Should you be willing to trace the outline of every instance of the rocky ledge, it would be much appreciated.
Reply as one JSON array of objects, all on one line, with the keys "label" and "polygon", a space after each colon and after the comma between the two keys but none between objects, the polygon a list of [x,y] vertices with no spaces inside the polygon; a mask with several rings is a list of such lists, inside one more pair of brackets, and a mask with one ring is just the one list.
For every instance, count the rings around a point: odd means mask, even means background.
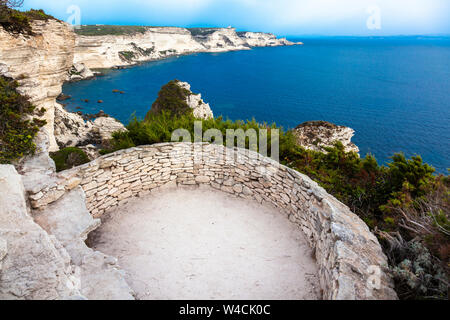
[{"label": "rocky ledge", "polygon": [[354,152],[359,153],[359,149],[351,140],[355,133],[355,131],[351,128],[343,126],[339,126],[329,122],[323,121],[310,121],[301,124],[294,129],[293,132],[299,145],[307,149],[322,152],[326,152],[325,147],[332,147],[336,141],[340,141],[344,146],[346,152]]}]

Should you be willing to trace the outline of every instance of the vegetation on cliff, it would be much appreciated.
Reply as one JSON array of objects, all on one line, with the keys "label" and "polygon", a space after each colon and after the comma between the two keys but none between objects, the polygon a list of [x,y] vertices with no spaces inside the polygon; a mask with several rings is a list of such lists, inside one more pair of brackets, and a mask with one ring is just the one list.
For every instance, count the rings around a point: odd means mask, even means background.
[{"label": "vegetation on cliff", "polygon": [[158,94],[158,98],[156,99],[146,117],[147,120],[153,115],[160,114],[163,112],[165,112],[176,117],[187,114],[192,114],[192,109],[188,105],[186,101],[187,96],[190,94],[189,90],[183,88],[178,85],[179,80],[173,80],[168,83],[162,87]]},{"label": "vegetation on cliff", "polygon": [[[9,78],[0,75],[0,164],[7,164],[15,162],[24,156],[34,154],[36,146],[33,140],[39,130],[47,122],[34,117],[35,113],[35,107],[29,102],[28,98],[17,92],[18,83]],[[37,112],[40,117],[46,111],[42,109]]]},{"label": "vegetation on cliff", "polygon": [[94,36],[117,35],[126,35],[143,34],[147,31],[149,27],[143,26],[126,26],[104,25],[85,25],[78,28],[74,30],[78,35],[87,36]]},{"label": "vegetation on cliff", "polygon": [[55,18],[45,13],[42,9],[38,10],[33,9],[24,12],[14,9],[22,6],[24,0],[0,0],[0,24],[3,28],[9,32],[14,33],[21,33],[31,35],[33,34],[31,24],[32,21],[37,20],[44,20],[55,19]]},{"label": "vegetation on cliff", "polygon": [[[280,129],[280,161],[290,167],[308,175],[363,219],[378,237],[388,257],[395,279],[397,292],[401,299],[446,299],[448,295],[450,244],[450,177],[441,175],[435,175],[434,169],[417,156],[408,159],[402,154],[395,154],[388,166],[380,166],[371,154],[361,159],[355,152],[346,152],[342,143],[338,142],[332,147],[326,148],[327,153],[307,150],[297,145],[292,131],[286,131],[274,125],[260,124],[255,121],[233,121],[220,118],[205,120],[195,119],[191,113],[186,112],[185,93],[173,81],[163,87],[158,98],[152,108],[156,107],[153,112],[149,112],[144,121],[134,117],[127,127],[128,132],[114,133],[110,150],[103,150],[104,153],[137,146],[171,141],[172,131],[181,128],[186,129],[194,138],[194,121],[202,121],[202,132],[212,128],[218,129],[225,136],[227,129],[253,129],[259,134],[260,129],[268,129],[268,145],[270,147],[271,129]],[[248,149],[250,141],[247,136],[245,144]]]}]

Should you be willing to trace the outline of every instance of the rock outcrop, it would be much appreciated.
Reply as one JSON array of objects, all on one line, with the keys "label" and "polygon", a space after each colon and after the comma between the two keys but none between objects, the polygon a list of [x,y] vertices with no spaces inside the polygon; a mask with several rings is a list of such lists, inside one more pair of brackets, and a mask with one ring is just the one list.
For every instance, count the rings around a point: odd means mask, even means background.
[{"label": "rock outcrop", "polygon": [[248,46],[253,47],[287,46],[295,44],[298,45],[302,45],[302,42],[292,43],[294,42],[289,41],[285,38],[278,39],[275,35],[270,33],[254,32],[238,32],[238,36],[246,42]]},{"label": "rock outcrop", "polygon": [[247,50],[252,47],[271,46],[281,46],[299,44],[283,39],[277,39],[273,34],[255,33],[249,32],[237,33],[234,28],[197,28],[191,29],[172,27],[148,27],[144,33],[138,33],[127,35],[111,35],[91,36],[77,35],[74,63],[82,63],[88,68],[108,68],[131,65],[144,61],[163,59],[170,56],[198,52],[220,52],[236,50]]},{"label": "rock outcrop", "polygon": [[28,96],[37,109],[45,108],[46,112],[43,117],[47,122],[42,131],[48,137],[46,147],[55,152],[58,148],[54,136],[54,111],[56,104],[56,99],[62,90],[62,84],[67,78],[68,71],[73,64],[74,57],[75,35],[68,24],[52,19],[45,21],[36,20],[32,22],[33,36],[15,35],[5,31],[0,25],[0,74],[18,80],[20,86],[17,91]]},{"label": "rock outcrop", "polygon": [[59,147],[62,148],[74,146],[80,147],[92,144],[97,145],[102,145],[112,138],[112,133],[118,131],[124,131],[126,130],[123,124],[111,117],[99,117],[92,121],[90,120],[86,121],[78,114],[65,111],[60,105],[55,105],[55,128],[54,133],[56,141]]},{"label": "rock outcrop", "polygon": [[201,96],[201,94],[196,94],[192,93],[190,84],[186,82],[182,82],[180,81],[176,83],[181,87],[189,91],[190,93],[186,98],[186,102],[191,109],[192,109],[194,117],[200,119],[210,119],[214,117],[214,116],[209,104],[206,104],[203,100]]},{"label": "rock outcrop", "polygon": [[87,247],[85,242],[89,233],[96,229],[101,223],[99,219],[93,219],[86,207],[84,191],[80,187],[76,187],[59,200],[51,204],[43,210],[35,211],[33,215],[36,222],[59,241],[67,251],[71,257],[71,261],[77,270],[80,281],[79,288],[82,295],[91,300],[133,300],[133,292],[125,281],[123,271],[118,267],[116,258],[104,255],[103,253],[95,251]]},{"label": "rock outcrop", "polygon": [[82,63],[75,63],[69,71],[69,80],[71,81],[75,81],[92,78],[95,76],[94,72],[93,72]]},{"label": "rock outcrop", "polygon": [[339,126],[325,121],[310,121],[302,124],[295,128],[293,132],[297,140],[297,144],[307,149],[316,151],[325,152],[325,147],[332,147],[336,141],[340,141],[344,146],[346,152],[354,152],[359,153],[359,149],[351,140],[354,135],[355,131],[351,128],[343,126]]}]

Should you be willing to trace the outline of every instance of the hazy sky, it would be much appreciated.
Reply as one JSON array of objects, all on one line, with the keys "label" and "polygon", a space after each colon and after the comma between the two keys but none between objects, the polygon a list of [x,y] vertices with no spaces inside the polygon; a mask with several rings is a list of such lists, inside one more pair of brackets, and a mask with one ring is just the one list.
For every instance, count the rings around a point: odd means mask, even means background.
[{"label": "hazy sky", "polygon": [[271,32],[281,35],[306,35],[310,34],[333,35],[377,35],[422,34],[450,34],[450,0],[25,0],[25,8],[41,8],[60,19],[67,20],[71,14],[66,11],[72,5],[78,6],[81,11],[81,24],[103,24],[177,26],[191,27],[196,26],[219,26],[226,27],[230,25],[240,30],[261,31]]}]

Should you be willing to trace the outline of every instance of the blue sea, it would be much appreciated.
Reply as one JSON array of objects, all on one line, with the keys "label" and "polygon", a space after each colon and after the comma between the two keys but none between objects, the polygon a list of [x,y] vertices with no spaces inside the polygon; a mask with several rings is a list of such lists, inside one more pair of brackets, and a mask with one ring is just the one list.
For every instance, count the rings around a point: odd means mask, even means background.
[{"label": "blue sea", "polygon": [[[450,165],[450,38],[387,37],[383,38],[320,38],[290,39],[304,42],[305,46],[258,48],[248,51],[192,54],[144,64],[126,69],[109,71],[104,75],[93,80],[64,84],[63,92],[74,97],[66,102],[68,111],[77,111],[79,106],[84,113],[96,113],[101,109],[127,124],[133,112],[139,117],[144,117],[154,101],[161,86],[173,79],[190,82],[193,92],[201,93],[204,100],[210,104],[215,116],[233,119],[255,119],[261,122],[274,122],[286,128],[293,128],[303,122],[311,120],[324,120],[353,128],[357,131],[353,140],[361,149],[361,156],[372,152],[380,163],[387,163],[394,153],[402,151],[408,156],[419,154],[440,173],[446,173]],[[111,93],[113,89],[124,90],[125,95]],[[97,100],[103,100],[104,104],[98,104]],[[81,102],[89,98],[89,103]]]}]

